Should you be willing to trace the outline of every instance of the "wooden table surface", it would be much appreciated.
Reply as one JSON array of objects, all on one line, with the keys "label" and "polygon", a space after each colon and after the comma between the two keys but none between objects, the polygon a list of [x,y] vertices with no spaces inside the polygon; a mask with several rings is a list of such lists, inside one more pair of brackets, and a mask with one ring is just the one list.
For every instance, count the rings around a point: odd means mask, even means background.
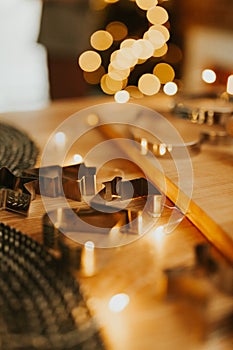
[{"label": "wooden table surface", "polygon": [[[146,235],[130,244],[116,248],[95,250],[95,274],[91,277],[78,276],[85,296],[92,311],[98,320],[107,349],[116,350],[193,349],[197,350],[232,349],[232,334],[220,332],[216,326],[223,313],[232,310],[233,304],[232,297],[224,294],[207,281],[200,280],[200,289],[203,294],[200,298],[196,297],[194,285],[194,295],[175,296],[171,298],[167,297],[164,270],[180,266],[191,266],[195,263],[194,248],[196,244],[211,241],[213,245],[213,254],[227,269],[233,260],[232,198],[233,190],[232,175],[233,145],[221,145],[203,144],[199,154],[191,158],[193,170],[194,187],[191,200],[184,219],[171,233],[166,235],[157,228],[167,222],[171,209],[165,208],[157,226]],[[0,115],[0,121],[16,126],[28,133],[42,151],[50,135],[60,123],[81,109],[113,100],[100,97],[90,97],[85,99],[56,101],[43,110],[22,112],[5,113]],[[0,221],[12,226],[40,241],[42,236],[41,219],[45,211],[39,195],[31,204],[28,218],[9,212],[0,212]],[[136,102],[161,112],[172,122],[184,138],[198,138],[201,129],[201,125],[192,125],[188,122],[175,118],[169,114],[171,99],[158,98],[141,100]],[[127,179],[141,176],[140,166],[151,168],[150,158],[135,166],[126,161],[116,160],[107,164],[98,172],[102,180],[112,178],[120,167]],[[183,202],[186,206],[187,197],[183,193],[177,201],[177,176],[165,158],[161,163],[166,168],[167,198],[166,203],[173,207],[173,202],[182,209]],[[107,133],[94,130],[92,134],[80,139],[78,151],[83,157],[95,145],[105,140]],[[108,306],[110,298],[117,293],[127,293],[130,299],[129,305],[120,313],[113,313]],[[71,206],[76,207],[80,204],[71,200]],[[159,186],[159,182],[152,177],[151,180]],[[130,152],[133,163],[135,156]],[[71,148],[71,153],[76,151]]]}]

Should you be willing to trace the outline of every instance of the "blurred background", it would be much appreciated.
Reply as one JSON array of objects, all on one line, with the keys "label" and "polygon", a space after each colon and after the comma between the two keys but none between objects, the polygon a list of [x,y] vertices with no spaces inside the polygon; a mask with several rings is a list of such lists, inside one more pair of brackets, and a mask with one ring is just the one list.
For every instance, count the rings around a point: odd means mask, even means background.
[{"label": "blurred background", "polygon": [[[128,37],[140,38],[148,28],[149,24],[144,11],[137,6],[134,0],[0,0],[0,43],[4,54],[0,56],[0,110],[8,109],[7,105],[11,105],[10,109],[24,109],[30,96],[32,103],[30,107],[41,107],[49,100],[85,96],[96,94],[103,94],[98,85],[92,85],[86,82],[81,69],[78,64],[78,57],[83,51],[91,49],[90,42],[90,35],[98,29],[104,29],[110,21],[120,21],[128,27]],[[227,0],[160,0],[159,5],[163,6],[169,12],[169,20],[166,25],[170,32],[170,38],[168,42],[169,50],[164,56],[150,60],[135,68],[130,77],[130,84],[136,84],[139,77],[142,73],[151,72],[156,62],[166,62],[172,65],[175,71],[175,80],[178,84],[180,90],[192,93],[204,91],[211,87],[201,78],[202,70],[211,68],[216,74],[216,78],[210,89],[219,89],[224,91],[228,76],[233,73],[233,0]],[[107,50],[103,55],[103,65],[107,68],[111,50]],[[20,85],[18,99],[12,99],[12,94],[17,94],[17,89]],[[119,46],[119,42],[115,41],[111,49],[116,50]],[[29,42],[31,46],[25,44],[24,38],[30,34]],[[28,90],[26,97],[23,96],[22,85]],[[7,95],[7,83],[10,89]],[[38,59],[38,67],[35,65]]]},{"label": "blurred background", "polygon": [[[145,11],[139,9],[132,0],[122,0],[109,4],[104,1],[94,0],[90,1],[86,0],[44,1],[41,26],[40,41],[47,47],[49,65],[51,98],[57,98],[83,95],[100,91],[85,83],[83,75],[77,63],[77,57],[81,52],[90,48],[89,37],[96,29],[104,29],[109,21],[120,21],[127,25],[129,31],[127,35],[134,38],[137,34],[140,38],[149,26],[145,16]],[[233,72],[233,0],[207,0],[203,1],[195,0],[168,0],[159,2],[169,12],[170,48],[168,54],[160,58],[160,61],[168,62],[174,67],[177,79],[182,79],[185,89],[193,91],[199,91],[203,84],[200,72],[205,68],[213,69],[216,73],[217,77],[215,85],[226,85],[227,76]],[[149,72],[153,63],[147,63],[140,69]],[[132,83],[138,78],[136,73],[132,78]]]}]

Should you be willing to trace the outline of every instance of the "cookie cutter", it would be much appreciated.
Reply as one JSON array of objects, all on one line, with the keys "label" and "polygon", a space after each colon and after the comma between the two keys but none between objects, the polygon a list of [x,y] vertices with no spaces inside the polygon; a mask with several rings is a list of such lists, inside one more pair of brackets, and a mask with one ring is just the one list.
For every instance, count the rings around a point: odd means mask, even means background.
[{"label": "cookie cutter", "polygon": [[[193,156],[199,153],[201,149],[201,145],[203,141],[201,137],[198,139],[193,141],[187,142],[180,144],[165,143],[161,143],[157,141],[153,142],[149,141],[146,137],[141,137],[133,135],[133,139],[140,145],[140,151],[142,155],[146,155],[149,151],[153,154],[158,157],[163,157],[163,158],[171,156],[173,152],[176,152],[176,158],[179,154],[179,150],[183,151],[181,150],[187,149],[190,155]],[[182,157],[182,152],[181,155]]]},{"label": "cookie cutter", "polygon": [[182,157],[183,153],[182,150],[187,149],[188,153],[189,151],[190,156],[194,156],[200,153],[201,147],[204,143],[215,145],[233,145],[233,139],[225,130],[221,131],[209,130],[204,130],[206,131],[201,131],[199,136],[196,140],[188,142],[184,142],[183,144],[169,144],[149,141],[146,137],[141,137],[133,135],[133,139],[139,144],[141,154],[146,155],[149,151],[153,154],[158,157],[167,158],[173,155],[173,151],[177,157]]},{"label": "cookie cutter", "polygon": [[151,182],[146,179],[142,177],[129,180],[124,180],[118,176],[109,181],[103,182],[103,189],[92,199],[91,203],[91,207],[98,209],[102,206],[106,208],[111,207],[117,207],[121,208],[126,203],[126,208],[130,208],[135,207],[137,203],[143,200],[146,201],[147,210],[153,217],[157,217],[161,215],[162,201],[162,194]]},{"label": "cookie cutter", "polygon": [[173,112],[181,118],[189,120],[193,123],[202,124],[206,124],[211,126],[215,124],[221,125],[225,125],[226,121],[233,113],[233,106],[231,102],[217,97],[194,96],[189,98],[186,98],[182,101],[178,101],[173,108]]},{"label": "cookie cutter", "polygon": [[54,165],[26,170],[23,174],[31,177],[36,180],[35,185],[35,190],[36,194],[45,195],[43,196],[52,197],[64,196],[67,198],[77,201],[82,201],[82,196],[85,195],[87,196],[96,194],[96,167],[88,167],[83,163],[79,163],[81,164],[76,164],[62,167],[58,165]]},{"label": "cookie cutter", "polygon": [[7,167],[2,167],[0,170],[0,210],[6,210],[20,214],[27,215],[31,201],[35,198],[34,183],[33,178],[24,176],[17,176],[12,173]]},{"label": "cookie cutter", "polygon": [[[77,242],[76,238],[79,233],[86,234],[88,238],[90,234],[96,235],[100,234],[109,235],[115,227],[121,235],[140,235],[147,230],[148,226],[151,225],[151,217],[157,217],[161,215],[162,194],[150,182],[143,178],[138,178],[126,181],[120,177],[116,177],[110,181],[104,182],[104,187],[94,198],[91,202],[91,207],[74,209],[66,208],[58,208],[49,212],[44,215],[42,220],[43,234],[43,241],[45,246],[60,255],[62,263],[74,270],[79,270],[83,246],[80,242]],[[120,204],[127,200],[133,200],[131,204],[122,209]],[[142,198],[145,200],[136,203],[136,208],[134,201]],[[146,198],[150,200],[145,202]],[[145,211],[142,210],[145,205]]]}]

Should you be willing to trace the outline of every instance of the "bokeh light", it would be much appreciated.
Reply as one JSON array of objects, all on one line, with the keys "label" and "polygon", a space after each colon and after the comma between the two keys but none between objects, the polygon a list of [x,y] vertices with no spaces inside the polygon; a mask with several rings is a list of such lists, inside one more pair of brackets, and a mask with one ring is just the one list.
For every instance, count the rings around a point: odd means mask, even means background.
[{"label": "bokeh light", "polygon": [[110,75],[108,74],[106,74],[105,79],[106,86],[111,90],[115,92],[122,89],[123,86],[123,82],[120,80],[116,80],[112,79]]},{"label": "bokeh light", "polygon": [[[90,84],[99,84],[103,92],[109,95],[114,95],[115,100],[120,103],[131,98],[140,98],[145,95],[150,96],[159,92],[162,84],[166,85],[163,89],[164,93],[170,95],[175,94],[178,88],[176,84],[171,84],[175,77],[175,72],[169,63],[176,63],[182,58],[182,51],[175,45],[166,43],[170,39],[169,24],[168,20],[169,16],[167,10],[161,6],[162,1],[154,0],[128,0],[133,2],[141,10],[145,11],[145,17],[148,21],[148,29],[143,33],[141,38],[134,34],[130,37],[127,25],[120,21],[115,20],[107,24],[105,29],[101,29],[94,32],[90,38],[90,44],[94,50],[101,51],[101,55],[104,55],[103,51],[109,50],[103,57],[104,64],[101,66],[102,58],[99,52],[89,50],[81,54],[78,62],[83,72],[84,79]],[[118,0],[90,0],[93,8],[100,9],[104,7],[118,2]],[[158,61],[162,57],[167,63],[157,63],[152,73],[146,73],[143,64],[149,61],[150,63]],[[134,85],[126,85],[136,78],[138,81],[138,86]],[[105,68],[106,58],[110,57],[108,65]],[[141,76],[137,76],[139,71]],[[142,64],[142,68],[138,67]]]},{"label": "bokeh light", "polygon": [[93,113],[91,115],[90,113],[87,117],[87,121],[88,125],[93,126],[97,125],[99,121],[99,119],[98,115],[97,115]]},{"label": "bokeh light", "polygon": [[155,24],[163,24],[167,22],[168,20],[168,14],[166,10],[163,7],[159,6],[156,6],[149,8],[147,12],[147,19],[148,19],[150,23]]},{"label": "bokeh light", "polygon": [[96,71],[90,72],[85,72],[84,70],[83,74],[85,81],[90,84],[94,85],[99,84],[100,81],[102,76],[105,74],[105,68],[102,66],[100,66]]},{"label": "bokeh light", "polygon": [[161,57],[165,55],[167,53],[168,49],[168,45],[165,43],[161,48],[157,49],[154,50],[153,57]]},{"label": "bokeh light", "polygon": [[130,38],[126,38],[128,39],[123,40],[120,45],[120,48],[129,47],[129,48],[132,47],[132,46],[136,40],[137,39]]},{"label": "bokeh light", "polygon": [[94,251],[92,250],[96,247],[95,246],[94,242],[90,241],[85,242],[85,246],[84,244],[86,250],[89,250]]},{"label": "bokeh light", "polygon": [[152,7],[157,5],[158,4],[158,0],[135,0],[135,1],[139,8],[141,8],[143,10],[147,10]]},{"label": "bokeh light", "polygon": [[127,78],[130,74],[130,68],[122,69],[118,69],[114,68],[111,64],[109,64],[108,69],[108,74],[111,78],[115,80],[119,80],[121,81]]},{"label": "bokeh light", "polygon": [[153,45],[152,44],[149,40],[143,39],[140,39],[136,40],[132,47],[132,51],[136,58],[137,57],[139,59],[147,59],[153,55],[154,49]]},{"label": "bokeh light", "polygon": [[153,71],[153,75],[154,73],[159,79],[161,83],[161,84],[165,84],[168,82],[173,81],[174,77],[175,77],[175,73],[173,67],[166,63],[159,63],[154,67]]},{"label": "bokeh light", "polygon": [[111,34],[107,31],[103,30],[98,30],[91,35],[90,41],[91,45],[94,49],[102,51],[106,50],[111,47],[111,46],[113,42],[113,38]]},{"label": "bokeh light", "polygon": [[125,90],[120,90],[122,91],[117,91],[114,96],[115,101],[118,103],[125,103],[129,101],[130,97],[130,96],[129,92]]},{"label": "bokeh light", "polygon": [[148,31],[144,33],[144,39],[146,39],[150,41],[150,43],[152,43],[154,50],[157,49],[161,48],[165,43],[165,38],[162,32],[154,29],[155,30],[148,30]]},{"label": "bokeh light", "polygon": [[144,94],[148,96],[151,96],[159,92],[161,84],[160,81],[154,74],[153,74],[148,73],[144,74],[139,78],[138,85],[139,90]]},{"label": "bokeh light", "polygon": [[138,98],[142,98],[144,96],[142,92],[139,90],[137,86],[131,85],[129,85],[124,89],[129,92],[130,96],[130,97],[138,99]]},{"label": "bokeh light", "polygon": [[73,158],[75,163],[82,163],[83,161],[83,157],[79,154],[74,154]]},{"label": "bokeh light", "polygon": [[107,74],[106,74],[102,76],[100,83],[101,88],[103,92],[109,95],[114,95],[116,91],[111,90],[106,83],[106,80]]},{"label": "bokeh light", "polygon": [[216,74],[213,70],[209,69],[206,69],[202,71],[202,77],[203,81],[210,84],[215,82],[216,80]]},{"label": "bokeh light", "polygon": [[172,82],[168,82],[164,85],[163,90],[166,95],[172,96],[176,94],[178,90],[178,87],[176,83]]},{"label": "bokeh light", "polygon": [[170,33],[168,29],[163,25],[159,24],[155,24],[151,26],[148,31],[155,30],[159,31],[163,34],[165,41],[168,41],[170,37]]},{"label": "bokeh light", "polygon": [[106,3],[112,4],[117,2],[120,0],[104,0],[105,4]]},{"label": "bokeh light", "polygon": [[86,71],[87,72],[92,72],[97,70],[100,66],[102,61],[101,57],[97,52],[90,50],[83,52],[79,57],[79,64],[82,70]]},{"label": "bokeh light", "polygon": [[108,305],[111,312],[117,313],[123,311],[129,303],[130,301],[130,299],[128,295],[124,293],[121,293],[114,295],[110,300]]},{"label": "bokeh light", "polygon": [[114,55],[111,56],[111,63],[114,68],[119,69],[127,69],[131,67],[134,67],[137,62],[137,58],[139,58],[136,56],[133,48],[135,44],[134,43],[132,48],[126,47],[121,48],[121,49],[114,52]]},{"label": "bokeh light", "polygon": [[114,22],[110,22],[106,27],[106,30],[110,33],[115,41],[120,41],[124,39],[128,34],[128,30],[127,26],[123,23],[119,21],[112,21]]},{"label": "bokeh light", "polygon": [[233,75],[230,75],[227,80],[227,93],[233,95]]}]

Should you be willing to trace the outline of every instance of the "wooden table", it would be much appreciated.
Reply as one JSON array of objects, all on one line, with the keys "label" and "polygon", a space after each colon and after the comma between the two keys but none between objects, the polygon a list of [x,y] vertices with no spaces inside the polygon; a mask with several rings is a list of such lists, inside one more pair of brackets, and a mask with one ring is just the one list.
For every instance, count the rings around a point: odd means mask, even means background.
[{"label": "wooden table", "polygon": [[[201,291],[206,290],[199,301],[195,296],[189,296],[169,298],[166,293],[166,280],[163,270],[183,265],[189,267],[195,263],[194,248],[196,244],[211,241],[215,248],[211,248],[215,257],[227,268],[233,260],[232,198],[233,190],[232,178],[233,146],[204,144],[199,154],[191,158],[193,169],[194,186],[191,201],[183,192],[177,200],[177,177],[173,168],[169,168],[169,160],[160,160],[166,169],[167,203],[170,207],[175,203],[181,210],[189,203],[185,210],[185,218],[170,234],[166,235],[156,228],[141,238],[128,245],[110,249],[95,249],[95,274],[91,277],[78,276],[85,296],[92,311],[98,319],[107,349],[118,350],[127,350],[182,349],[206,350],[216,348],[224,350],[232,348],[232,335],[210,333],[222,312],[232,309],[233,301],[231,297],[224,295],[207,282],[200,281]],[[43,151],[50,135],[60,123],[76,112],[92,105],[113,101],[102,97],[85,98],[87,99],[56,101],[43,110],[0,114],[0,120],[18,127],[27,132]],[[7,212],[1,212],[0,220],[41,241],[42,232],[41,219],[45,211],[39,195],[31,204],[28,218]],[[201,125],[192,125],[169,114],[170,100],[159,97],[136,101],[142,105],[148,106],[164,114],[185,139],[198,138],[201,130]],[[127,178],[134,178],[142,175],[141,167],[151,169],[151,161],[147,158],[136,166],[126,161],[114,160],[100,170],[99,175],[103,180],[113,177],[112,169],[121,168]],[[106,136],[117,134],[117,130],[94,130],[92,134],[80,139],[78,152],[83,156],[95,145],[105,140]],[[117,293],[127,293],[130,299],[128,306],[121,313],[113,313],[108,306],[110,298]],[[162,226],[170,214],[170,209],[166,208],[158,224]],[[159,172],[157,177],[149,176],[151,181],[160,187]],[[126,154],[131,154],[134,162],[134,155],[130,150],[126,150]],[[71,205],[75,207],[81,204],[72,201]],[[203,289],[202,283],[207,283],[208,287]],[[73,147],[70,154],[75,153]]]}]

